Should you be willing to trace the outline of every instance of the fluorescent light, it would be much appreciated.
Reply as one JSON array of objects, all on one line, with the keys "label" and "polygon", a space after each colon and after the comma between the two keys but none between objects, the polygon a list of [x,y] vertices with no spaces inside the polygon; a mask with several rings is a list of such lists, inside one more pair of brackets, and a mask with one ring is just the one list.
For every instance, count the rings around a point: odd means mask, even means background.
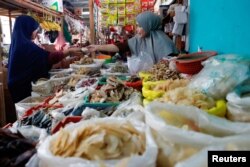
[{"label": "fluorescent light", "polygon": [[87,12],[82,12],[82,15],[89,15],[89,11],[85,11]]}]

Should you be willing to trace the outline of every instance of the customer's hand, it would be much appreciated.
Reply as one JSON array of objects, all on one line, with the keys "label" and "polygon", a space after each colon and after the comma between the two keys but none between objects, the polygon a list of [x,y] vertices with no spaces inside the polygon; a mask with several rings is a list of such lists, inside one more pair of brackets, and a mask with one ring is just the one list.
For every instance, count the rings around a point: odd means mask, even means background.
[{"label": "customer's hand", "polygon": [[89,52],[93,52],[98,51],[98,45],[90,45],[88,46],[87,47],[87,48]]},{"label": "customer's hand", "polygon": [[74,56],[78,56],[79,57],[84,56],[84,54],[81,50],[81,48],[74,47],[76,48],[70,48],[68,49],[69,53],[69,55]]}]

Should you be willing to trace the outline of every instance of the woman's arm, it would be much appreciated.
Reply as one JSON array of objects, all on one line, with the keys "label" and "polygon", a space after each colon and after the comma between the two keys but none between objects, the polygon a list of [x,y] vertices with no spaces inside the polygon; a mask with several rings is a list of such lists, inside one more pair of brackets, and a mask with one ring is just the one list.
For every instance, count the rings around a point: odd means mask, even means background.
[{"label": "woman's arm", "polygon": [[64,59],[66,57],[70,55],[78,57],[82,56],[84,54],[81,52],[81,48],[70,48],[64,51],[52,52],[51,51],[48,57],[48,61],[50,65],[56,64],[57,63]]},{"label": "woman's arm", "polygon": [[112,44],[108,44],[104,45],[90,45],[87,47],[90,52],[100,51],[113,52],[119,52],[119,49],[116,45]]}]

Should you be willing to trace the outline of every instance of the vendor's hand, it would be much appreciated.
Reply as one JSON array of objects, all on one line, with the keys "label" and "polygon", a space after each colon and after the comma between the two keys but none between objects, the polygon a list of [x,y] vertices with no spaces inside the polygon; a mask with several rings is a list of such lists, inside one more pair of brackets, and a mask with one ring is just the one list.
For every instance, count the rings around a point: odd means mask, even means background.
[{"label": "vendor's hand", "polygon": [[89,52],[93,52],[98,51],[98,45],[90,45],[88,46],[87,47],[87,48]]},{"label": "vendor's hand", "polygon": [[79,57],[84,56],[83,51],[82,53],[81,48],[69,48],[68,50],[70,55],[73,56],[78,56]]}]

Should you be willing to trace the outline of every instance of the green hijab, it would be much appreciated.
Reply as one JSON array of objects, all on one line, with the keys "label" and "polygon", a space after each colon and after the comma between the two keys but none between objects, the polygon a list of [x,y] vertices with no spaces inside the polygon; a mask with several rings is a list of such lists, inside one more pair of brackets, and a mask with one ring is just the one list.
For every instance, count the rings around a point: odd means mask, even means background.
[{"label": "green hijab", "polygon": [[132,55],[139,55],[141,51],[146,52],[151,55],[154,62],[155,63],[159,62],[162,58],[168,56],[173,53],[177,53],[177,50],[173,42],[164,32],[160,30],[161,26],[161,18],[153,13],[148,11],[142,13],[137,16],[136,20],[140,27],[142,27],[145,32],[146,32],[147,36],[142,38],[137,36],[136,36],[128,40],[128,44],[131,51]]}]

